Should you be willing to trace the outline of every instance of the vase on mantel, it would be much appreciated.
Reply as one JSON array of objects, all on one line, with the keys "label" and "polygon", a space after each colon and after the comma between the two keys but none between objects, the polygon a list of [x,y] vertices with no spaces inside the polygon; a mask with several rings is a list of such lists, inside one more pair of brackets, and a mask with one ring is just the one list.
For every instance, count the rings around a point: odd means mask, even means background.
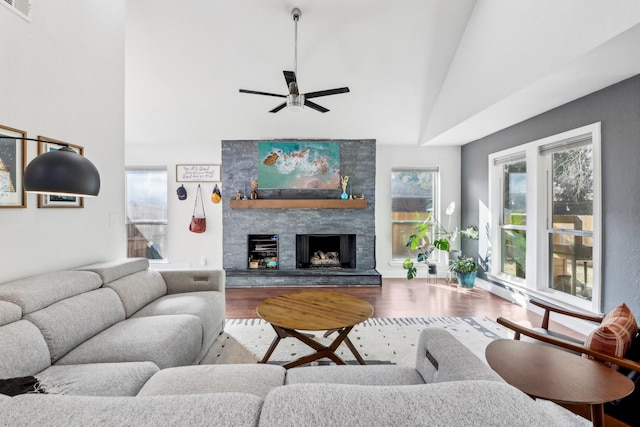
[{"label": "vase on mantel", "polygon": [[343,191],[341,195],[341,199],[343,200],[347,200],[349,196],[348,195],[346,191]]}]

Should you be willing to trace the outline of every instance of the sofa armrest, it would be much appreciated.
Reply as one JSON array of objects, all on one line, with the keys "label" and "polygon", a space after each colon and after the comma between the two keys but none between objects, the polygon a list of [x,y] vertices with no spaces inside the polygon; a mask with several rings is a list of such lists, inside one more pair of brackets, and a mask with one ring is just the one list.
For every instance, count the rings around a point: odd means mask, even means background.
[{"label": "sofa armrest", "polygon": [[161,270],[159,271],[166,283],[167,287],[167,293],[172,294],[188,292],[207,291],[216,291],[224,293],[225,289],[225,271],[221,269],[204,269],[200,270]]},{"label": "sofa armrest", "polygon": [[447,330],[440,328],[425,328],[421,333],[418,344],[416,363],[416,368],[426,383],[431,383],[451,381],[476,380],[484,380],[503,381],[500,376],[474,354],[464,345],[454,337]]}]

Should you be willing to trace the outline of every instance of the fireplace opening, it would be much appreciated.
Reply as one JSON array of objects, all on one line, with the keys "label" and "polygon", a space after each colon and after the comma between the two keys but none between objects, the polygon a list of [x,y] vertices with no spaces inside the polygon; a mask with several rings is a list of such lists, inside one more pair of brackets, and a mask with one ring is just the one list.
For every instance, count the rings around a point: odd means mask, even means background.
[{"label": "fireplace opening", "polygon": [[307,269],[320,268],[329,269],[356,268],[356,234],[298,234],[296,237],[296,268],[301,269]]}]

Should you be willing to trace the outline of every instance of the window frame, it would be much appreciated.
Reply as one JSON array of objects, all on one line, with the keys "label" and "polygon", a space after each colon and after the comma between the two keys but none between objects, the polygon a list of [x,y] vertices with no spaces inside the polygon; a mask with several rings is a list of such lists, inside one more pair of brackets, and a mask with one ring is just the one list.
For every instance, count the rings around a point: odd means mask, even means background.
[{"label": "window frame", "polygon": [[[128,226],[140,224],[145,225],[164,225],[166,228],[165,239],[168,239],[169,231],[169,203],[168,190],[169,174],[167,166],[159,165],[139,165],[135,166],[125,166],[125,226],[126,252],[129,257],[129,241]],[[131,172],[164,172],[167,180],[167,188],[165,189],[166,201],[166,216],[165,220],[130,220],[128,215],[129,211],[129,203],[128,174]],[[163,258],[158,259],[148,258],[150,263],[165,263],[169,262],[169,245],[167,244],[162,254]]]},{"label": "window frame", "polygon": [[[505,166],[514,163],[524,161],[526,167],[526,157],[525,152],[517,152],[504,157],[494,159],[493,163],[495,167],[499,167],[499,180],[500,190],[499,213],[498,225],[499,229],[499,249],[497,262],[498,270],[502,276],[506,277],[511,281],[521,285],[525,283],[526,279],[510,275],[504,272],[501,266],[502,262],[503,235],[503,231],[508,230],[524,231],[527,235],[527,225],[504,224],[504,213],[505,209],[504,200],[505,187],[504,174],[504,170]],[[527,169],[527,183],[529,179],[529,172]],[[525,261],[525,278],[526,276],[526,265],[529,264]],[[527,259],[525,250],[525,259]]]},{"label": "window frame", "polygon": [[[389,177],[391,188],[390,196],[391,214],[391,222],[390,220],[392,242],[396,241],[393,228],[394,224],[401,224],[414,223],[419,226],[424,221],[401,221],[393,219],[393,181],[392,174],[398,172],[422,172],[433,173],[432,188],[433,213],[431,221],[426,222],[431,225],[431,230],[435,226],[436,222],[440,220],[440,168],[437,166],[392,166]],[[392,247],[390,265],[401,265],[408,256],[404,256],[401,258],[393,258],[393,248]],[[429,261],[440,262],[440,251],[434,251],[429,257]],[[415,263],[416,261],[417,253],[408,255]],[[423,263],[416,263],[419,269]],[[433,240],[433,233],[428,237]]]},{"label": "window frame", "polygon": [[[490,279],[509,287],[514,287],[526,293],[551,303],[574,307],[594,313],[601,313],[602,301],[602,231],[601,122],[591,124],[490,154],[488,158],[489,168],[489,220],[490,232],[486,242],[492,253],[487,275]],[[549,156],[542,153],[549,148],[568,144],[585,135],[590,135],[593,159],[593,285],[591,301],[554,290],[549,287],[550,274],[549,247],[549,231],[547,227],[550,221],[549,188]],[[526,256],[526,279],[519,280],[500,272],[501,246],[502,188],[499,181],[502,170],[499,159],[506,159],[524,153],[527,171],[527,216],[526,233],[527,237]]]}]

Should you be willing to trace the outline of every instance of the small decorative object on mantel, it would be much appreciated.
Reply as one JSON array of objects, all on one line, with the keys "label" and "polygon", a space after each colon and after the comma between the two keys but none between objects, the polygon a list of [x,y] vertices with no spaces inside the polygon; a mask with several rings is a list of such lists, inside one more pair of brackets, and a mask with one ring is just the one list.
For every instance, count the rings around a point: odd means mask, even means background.
[{"label": "small decorative object on mantel", "polygon": [[341,178],[341,182],[342,190],[341,199],[346,200],[348,199],[347,187],[349,179],[349,177],[348,176],[344,176],[342,177]]},{"label": "small decorative object on mantel", "polygon": [[242,198],[242,192],[238,189],[236,192],[235,196],[235,200],[241,200]]},{"label": "small decorative object on mantel", "polygon": [[252,200],[254,200],[258,199],[258,195],[257,190],[258,186],[258,182],[257,180],[253,180],[252,182],[251,180],[251,188],[250,199]]}]

